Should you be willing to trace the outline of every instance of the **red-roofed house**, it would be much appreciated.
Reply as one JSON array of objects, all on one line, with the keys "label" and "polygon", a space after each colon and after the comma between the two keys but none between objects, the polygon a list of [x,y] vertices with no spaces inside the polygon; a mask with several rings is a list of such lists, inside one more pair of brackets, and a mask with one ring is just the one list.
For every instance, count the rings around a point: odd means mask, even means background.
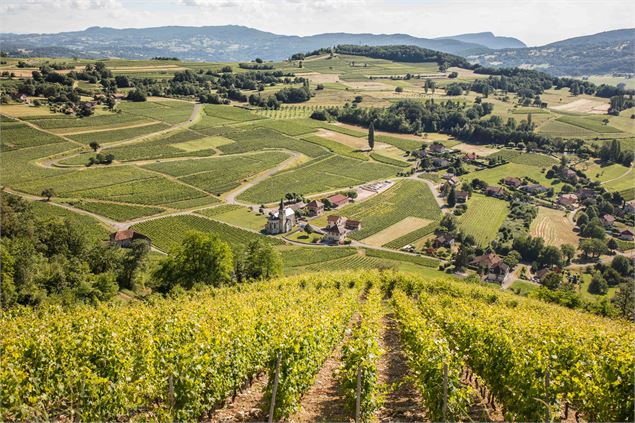
[{"label": "red-roofed house", "polygon": [[343,205],[348,204],[349,200],[350,199],[346,196],[342,194],[336,194],[328,198],[329,202],[335,207],[339,207]]},{"label": "red-roofed house", "polygon": [[151,242],[150,238],[149,238],[144,235],[134,231],[134,230],[129,229],[115,232],[110,234],[110,243],[116,245],[120,247],[126,248],[130,247],[134,240],[143,240],[150,244]]},{"label": "red-roofed house", "polygon": [[324,205],[321,201],[317,200],[313,200],[307,204],[307,208],[309,216],[320,216],[324,211]]},{"label": "red-roofed house", "polygon": [[606,214],[601,217],[601,221],[602,223],[605,227],[609,227],[613,226],[615,222],[615,218],[611,215],[610,214]]}]

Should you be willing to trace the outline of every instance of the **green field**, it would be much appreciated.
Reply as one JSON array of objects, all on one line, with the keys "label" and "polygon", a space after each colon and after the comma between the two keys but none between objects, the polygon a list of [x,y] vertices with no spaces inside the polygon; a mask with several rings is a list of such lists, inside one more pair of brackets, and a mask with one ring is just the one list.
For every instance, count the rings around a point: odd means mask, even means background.
[{"label": "green field", "polygon": [[484,181],[490,185],[500,185],[499,181],[508,176],[522,176],[529,177],[537,181],[541,184],[548,187],[552,185],[552,181],[546,178],[544,173],[541,172],[541,167],[530,165],[514,163],[507,163],[507,164],[469,173],[461,176],[460,179],[464,181],[470,181],[473,179],[477,178]]},{"label": "green field", "polygon": [[467,204],[467,210],[459,219],[459,227],[463,232],[474,236],[478,244],[482,246],[487,246],[491,241],[495,239],[499,229],[508,214],[508,202],[478,194],[473,194]]},{"label": "green field", "polygon": [[104,131],[83,133],[75,135],[68,135],[69,138],[82,143],[87,144],[94,142],[101,144],[108,144],[118,141],[129,140],[135,138],[149,135],[170,128],[170,126],[164,123],[157,123],[148,125],[130,128],[116,129]]},{"label": "green field", "polygon": [[255,231],[259,231],[263,230],[267,219],[266,215],[260,214],[256,211],[258,210],[252,211],[246,207],[229,204],[197,211],[197,214],[199,214],[221,222]]},{"label": "green field", "polygon": [[92,240],[103,241],[108,239],[108,235],[112,231],[105,227],[101,222],[90,216],[79,214],[61,207],[45,202],[35,201],[30,203],[34,214],[37,218],[44,219],[58,219],[67,221],[80,230]]},{"label": "green field", "polygon": [[602,116],[574,116],[566,115],[558,118],[557,121],[567,123],[581,128],[599,133],[618,133],[622,131],[609,125],[602,124],[602,120],[606,117]]},{"label": "green field", "polygon": [[314,193],[337,190],[362,184],[366,182],[385,178],[395,175],[400,168],[378,163],[370,163],[350,158],[338,156],[330,156],[324,159],[316,159],[297,168],[273,176],[252,187],[239,196],[240,199],[254,203],[267,203],[275,201],[281,198],[287,193],[294,192],[308,195]]},{"label": "green field", "polygon": [[144,168],[176,177],[186,183],[200,188],[210,193],[219,195],[238,186],[244,178],[247,178],[267,169],[274,167],[290,157],[287,153],[271,152],[239,156],[230,156],[205,159],[161,162],[144,166]]},{"label": "green field", "polygon": [[75,207],[104,216],[113,220],[122,222],[142,217],[154,215],[163,212],[164,208],[139,206],[133,205],[128,205],[112,203],[92,202],[79,201],[70,203]]},{"label": "green field", "polygon": [[441,213],[435,200],[427,185],[419,181],[407,180],[402,180],[387,190],[365,201],[348,206],[335,213],[350,218],[362,221],[362,229],[349,235],[354,239],[360,240],[376,233],[408,217],[415,217],[432,220],[440,220]]},{"label": "green field", "polygon": [[188,231],[198,231],[215,234],[221,239],[229,243],[234,246],[246,244],[256,239],[264,239],[273,244],[279,244],[283,242],[276,238],[268,237],[202,217],[190,215],[167,217],[153,220],[134,225],[133,229],[151,238],[153,245],[163,251],[167,252],[179,245]]},{"label": "green field", "polygon": [[175,124],[187,121],[190,117],[194,107],[193,103],[175,100],[165,100],[167,101],[127,102],[121,103],[120,108],[124,111],[130,114],[162,121],[169,124]]},{"label": "green field", "polygon": [[223,145],[218,148],[225,154],[233,154],[258,151],[266,149],[284,149],[299,152],[313,158],[327,155],[328,151],[324,148],[309,142],[290,137],[268,128],[255,128],[250,130],[233,132],[224,136],[235,141],[234,143]]}]

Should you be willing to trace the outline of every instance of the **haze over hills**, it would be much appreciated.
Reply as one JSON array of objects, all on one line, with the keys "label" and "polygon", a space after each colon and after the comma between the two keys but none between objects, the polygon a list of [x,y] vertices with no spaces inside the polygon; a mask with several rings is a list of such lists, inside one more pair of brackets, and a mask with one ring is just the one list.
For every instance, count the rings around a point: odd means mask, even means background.
[{"label": "haze over hills", "polygon": [[612,73],[633,73],[635,66],[635,29],[622,29],[568,39],[537,47],[498,50],[474,55],[468,55],[468,59],[472,62],[488,66],[522,67],[542,70],[557,76],[568,75],[573,76]]},{"label": "haze over hills", "polygon": [[99,27],[92,27],[83,31],[52,34],[1,34],[0,39],[5,49],[38,49],[63,46],[82,55],[107,56],[127,58],[146,58],[159,55],[177,56],[185,60],[242,61],[260,57],[269,60],[279,60],[287,58],[294,53],[309,51],[338,44],[355,44],[376,45],[407,44],[454,54],[462,54],[485,52],[499,45],[506,47],[513,46],[505,39],[500,40],[492,34],[474,38],[481,42],[459,40],[461,36],[438,39],[417,38],[406,34],[370,34],[326,33],[303,37],[297,36],[279,35],[242,26],[228,25],[224,26],[189,27],[176,26],[134,29],[118,29]]},{"label": "haze over hills", "polygon": [[328,33],[306,36],[281,35],[237,25],[199,27],[173,26],[133,29],[119,29],[100,27],[91,27],[83,31],[48,34],[0,34],[0,42],[4,50],[26,56],[115,57],[133,59],[142,59],[157,56],[175,56],[187,61],[245,61],[260,57],[266,60],[281,60],[299,52],[305,52],[340,44],[369,45],[412,45],[467,57],[472,62],[488,66],[520,67],[540,69],[555,75],[586,75],[622,72],[632,72],[635,65],[634,50],[635,29],[618,30],[564,40],[539,47],[526,47],[522,41],[511,37],[499,37],[490,32],[457,35],[432,39],[415,37],[405,34],[374,34]]}]

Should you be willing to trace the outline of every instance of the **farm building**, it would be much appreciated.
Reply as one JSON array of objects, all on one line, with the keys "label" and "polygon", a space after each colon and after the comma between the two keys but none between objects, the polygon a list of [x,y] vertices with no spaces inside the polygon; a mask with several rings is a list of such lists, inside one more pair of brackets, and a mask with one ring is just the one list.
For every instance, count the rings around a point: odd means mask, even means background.
[{"label": "farm building", "polygon": [[504,189],[502,187],[496,186],[488,186],[485,191],[485,194],[489,196],[497,198],[501,198],[501,199],[506,197],[506,193]]},{"label": "farm building", "polygon": [[615,221],[615,217],[609,214],[605,214],[600,219],[604,227],[611,227],[614,225]]},{"label": "farm building", "polygon": [[631,200],[624,205],[624,212],[627,213],[631,213],[635,212],[635,200]]},{"label": "farm building", "polygon": [[547,192],[549,189],[546,187],[542,185],[538,184],[530,184],[520,187],[519,189],[524,192],[535,195]]},{"label": "farm building", "polygon": [[478,156],[473,152],[469,153],[466,153],[462,158],[463,161],[467,163],[470,163],[478,159]]},{"label": "farm building", "polygon": [[631,230],[627,229],[626,229],[619,233],[619,239],[627,241],[631,241],[635,240],[635,235]]},{"label": "farm building", "polygon": [[435,155],[439,155],[444,154],[448,151],[444,145],[439,143],[433,143],[428,149],[429,153]]},{"label": "farm building", "polygon": [[469,193],[466,191],[459,191],[457,192],[456,193],[456,202],[459,203],[466,203],[466,202],[469,198]]},{"label": "farm building", "polygon": [[558,203],[566,207],[570,207],[577,203],[578,199],[577,195],[575,194],[561,194],[558,199]]},{"label": "farm building", "polygon": [[317,200],[313,200],[307,204],[307,209],[309,217],[310,216],[320,216],[324,211],[324,205],[321,201]]},{"label": "farm building", "polygon": [[129,248],[134,240],[141,240],[145,241],[150,245],[152,241],[148,237],[140,233],[134,231],[134,230],[129,229],[115,232],[110,234],[110,243],[118,246],[124,248]]},{"label": "farm building", "polygon": [[268,234],[277,234],[289,232],[295,225],[295,212],[289,207],[284,207],[284,203],[282,199],[280,202],[279,209],[275,212],[269,213],[268,220],[265,229]]},{"label": "farm building", "polygon": [[348,204],[349,200],[350,199],[346,196],[342,194],[336,194],[328,198],[329,202],[335,207],[339,207],[343,205]]},{"label": "farm building", "polygon": [[449,248],[454,244],[455,240],[455,235],[454,235],[450,233],[441,233],[433,240],[432,244],[434,248],[438,248],[442,247]]},{"label": "farm building", "polygon": [[510,177],[505,177],[502,182],[504,184],[511,187],[516,188],[520,187],[523,183],[523,182],[520,178],[516,177]]}]

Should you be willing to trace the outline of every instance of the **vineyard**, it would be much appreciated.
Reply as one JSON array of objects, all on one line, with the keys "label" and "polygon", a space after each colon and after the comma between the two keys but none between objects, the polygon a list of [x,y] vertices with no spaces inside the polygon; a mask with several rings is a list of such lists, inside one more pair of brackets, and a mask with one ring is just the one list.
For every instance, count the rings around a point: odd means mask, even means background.
[{"label": "vineyard", "polygon": [[360,421],[371,421],[384,406],[383,397],[399,387],[380,385],[382,366],[377,365],[386,353],[379,347],[387,319],[395,319],[407,365],[402,377],[411,380],[431,421],[468,420],[477,392],[485,393],[490,407],[498,407],[506,420],[534,421],[566,419],[573,415],[588,421],[633,421],[633,324],[615,321],[504,293],[489,286],[389,272],[369,271],[313,274],[202,291],[122,305],[47,307],[34,314],[23,308],[0,314],[1,348],[0,382],[3,420],[199,420],[229,405],[243,387],[258,379],[261,417],[273,410],[275,420],[287,420],[302,407],[303,396],[312,386],[324,362],[341,346],[337,372],[333,374],[350,419],[359,413]]}]

